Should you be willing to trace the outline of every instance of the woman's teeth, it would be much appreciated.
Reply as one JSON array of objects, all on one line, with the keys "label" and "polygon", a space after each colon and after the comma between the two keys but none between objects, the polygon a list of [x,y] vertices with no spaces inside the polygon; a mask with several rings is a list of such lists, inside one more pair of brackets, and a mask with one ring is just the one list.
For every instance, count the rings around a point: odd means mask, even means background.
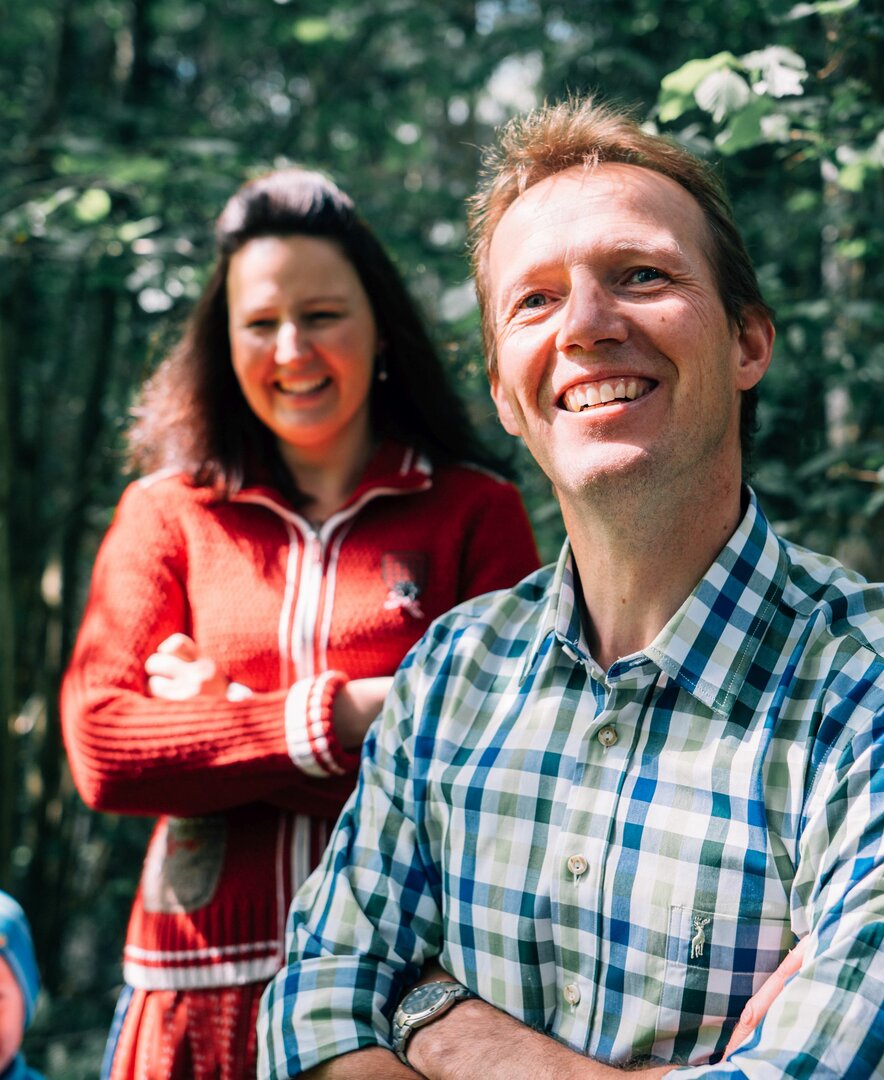
[{"label": "woman's teeth", "polygon": [[613,401],[634,400],[648,393],[654,384],[648,380],[633,378],[625,378],[578,385],[566,391],[562,399],[563,408],[571,412],[580,412],[598,405],[603,405]]},{"label": "woman's teeth", "polygon": [[308,380],[302,379],[280,378],[275,380],[274,385],[281,393],[292,395],[305,395],[317,392],[331,383],[331,379],[327,376]]}]

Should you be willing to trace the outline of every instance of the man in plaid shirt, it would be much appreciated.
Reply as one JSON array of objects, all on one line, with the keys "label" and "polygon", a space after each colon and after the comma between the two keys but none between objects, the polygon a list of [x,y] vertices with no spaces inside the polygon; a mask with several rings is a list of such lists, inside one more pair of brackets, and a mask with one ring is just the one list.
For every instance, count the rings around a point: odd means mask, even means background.
[{"label": "man in plaid shirt", "polygon": [[[290,913],[289,962],[264,996],[261,1076],[531,1080],[612,1076],[623,1068],[684,1077],[867,1077],[884,1075],[884,887],[882,883],[884,692],[882,593],[835,562],[777,538],[740,474],[757,383],[771,361],[771,317],[717,181],[700,162],[621,116],[585,100],[547,108],[509,126],[473,209],[474,255],[493,397],[505,429],[523,438],[555,487],[569,537],[558,561],[509,591],[470,601],[436,622],[401,667],[382,715],[366,740],[358,789],[342,815],[323,864],[306,885]],[[754,1031],[733,1029],[745,1007],[799,939],[795,970]]]}]

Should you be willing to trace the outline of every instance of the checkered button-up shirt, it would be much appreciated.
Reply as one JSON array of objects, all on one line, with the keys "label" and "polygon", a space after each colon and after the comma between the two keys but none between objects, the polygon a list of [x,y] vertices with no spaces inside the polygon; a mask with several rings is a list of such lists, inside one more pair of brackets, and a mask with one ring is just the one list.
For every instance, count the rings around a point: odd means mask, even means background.
[{"label": "checkered button-up shirt", "polygon": [[[296,900],[289,918],[289,963],[267,991],[262,1019],[262,1076],[284,1077],[359,1047],[390,1044],[390,1021],[398,998],[426,960],[439,954],[444,967],[483,999],[582,1053],[617,1064],[652,1057],[685,1065],[683,1076],[884,1076],[884,828],[884,595],[832,561],[779,541],[753,499],[737,531],[688,599],[649,646],[602,671],[591,658],[575,602],[571,552],[514,588],[461,606],[437,622],[404,662],[382,716],[365,743],[359,786],[342,816],[323,863]],[[719,1059],[744,1004],[798,938],[810,935],[810,954],[753,1037],[725,1063]]]}]

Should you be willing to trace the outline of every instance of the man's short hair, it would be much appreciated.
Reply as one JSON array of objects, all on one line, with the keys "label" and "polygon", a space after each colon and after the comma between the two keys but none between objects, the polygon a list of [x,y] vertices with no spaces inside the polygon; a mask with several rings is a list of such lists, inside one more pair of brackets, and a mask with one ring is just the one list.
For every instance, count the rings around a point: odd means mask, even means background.
[{"label": "man's short hair", "polygon": [[[484,180],[470,202],[470,245],[480,310],[486,361],[489,373],[495,373],[497,364],[495,333],[488,278],[488,254],[493,233],[508,207],[531,186],[546,178],[576,165],[590,170],[603,163],[631,164],[657,172],[680,184],[699,203],[709,234],[708,254],[726,316],[733,327],[742,328],[745,313],[755,310],[773,318],[773,312],[762,296],[753,265],[735,223],[732,210],[722,182],[713,168],[679,145],[659,135],[646,132],[628,112],[614,109],[587,96],[543,107],[524,116],[514,118],[502,129],[497,146],[490,149],[485,156]],[[755,424],[756,395],[754,390],[743,393],[741,429],[744,452],[748,447]]]}]

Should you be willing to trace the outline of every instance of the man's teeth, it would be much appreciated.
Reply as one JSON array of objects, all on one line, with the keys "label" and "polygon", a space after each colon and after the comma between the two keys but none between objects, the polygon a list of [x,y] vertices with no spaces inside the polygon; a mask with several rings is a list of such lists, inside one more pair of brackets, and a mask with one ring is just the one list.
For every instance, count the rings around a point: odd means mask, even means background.
[{"label": "man's teeth", "polygon": [[572,387],[563,395],[563,404],[566,410],[573,412],[579,412],[597,405],[604,404],[617,400],[634,400],[646,394],[651,388],[651,384],[644,380],[630,379],[617,379]]}]

